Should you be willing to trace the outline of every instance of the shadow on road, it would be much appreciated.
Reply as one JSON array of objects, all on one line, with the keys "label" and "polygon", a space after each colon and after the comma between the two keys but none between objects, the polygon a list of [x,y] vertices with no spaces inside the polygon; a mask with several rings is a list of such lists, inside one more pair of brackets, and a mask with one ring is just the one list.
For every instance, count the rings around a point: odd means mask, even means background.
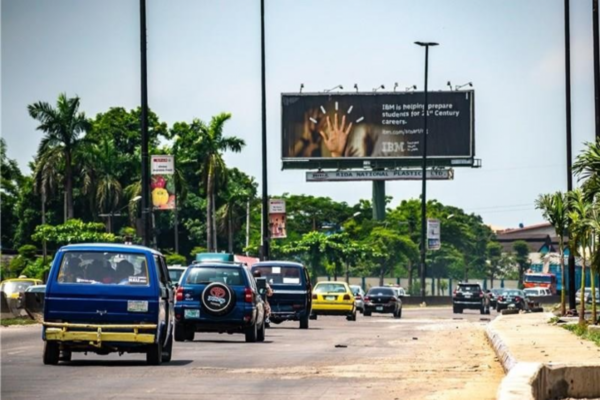
[{"label": "shadow on road", "polygon": [[[87,367],[96,366],[117,367],[148,366],[145,360],[74,360],[67,363],[61,363],[57,366],[64,367]],[[193,360],[173,360],[173,361],[166,363],[160,365],[164,367],[173,366],[185,366],[193,363]]]},{"label": "shadow on road", "polygon": [[[224,340],[194,340],[193,343],[203,343],[224,344],[246,344],[246,342],[244,341]],[[265,342],[256,342],[253,344],[259,344],[266,343],[264,344],[272,343],[274,342],[267,340],[263,341]]]}]

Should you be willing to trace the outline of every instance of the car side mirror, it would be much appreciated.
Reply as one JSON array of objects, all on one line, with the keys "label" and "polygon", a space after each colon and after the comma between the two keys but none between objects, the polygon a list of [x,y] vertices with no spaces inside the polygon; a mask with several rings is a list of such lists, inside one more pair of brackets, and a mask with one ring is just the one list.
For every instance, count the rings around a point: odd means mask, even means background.
[{"label": "car side mirror", "polygon": [[49,269],[48,269],[43,272],[43,276],[42,279],[44,284],[46,284],[48,281],[48,279],[50,271]]}]

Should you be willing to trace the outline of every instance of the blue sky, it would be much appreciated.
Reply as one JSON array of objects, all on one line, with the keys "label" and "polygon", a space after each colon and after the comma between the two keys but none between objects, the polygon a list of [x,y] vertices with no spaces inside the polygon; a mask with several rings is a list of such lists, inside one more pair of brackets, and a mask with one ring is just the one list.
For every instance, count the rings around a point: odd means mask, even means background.
[{"label": "blue sky", "polygon": [[[445,90],[448,79],[455,85],[472,81],[476,92],[476,156],[483,161],[482,169],[457,169],[454,182],[429,182],[428,196],[482,215],[486,222],[506,227],[543,221],[532,205],[538,194],[566,189],[563,0],[369,0],[266,0],[269,192],[274,195],[286,192],[328,196],[352,204],[371,195],[371,183],[305,183],[303,171],[280,171],[280,92],[296,91],[302,82],[306,91],[320,91],[341,84],[349,91],[356,82],[361,90],[370,90],[380,84],[423,87],[424,51],[412,43],[416,40],[432,40],[441,44],[430,52],[430,90]],[[1,133],[8,143],[8,152],[24,169],[35,153],[41,135],[25,107],[38,100],[54,102],[59,92],[81,96],[83,109],[89,117],[116,105],[131,109],[139,106],[139,1],[135,0],[1,0]],[[260,2],[256,0],[148,0],[148,66],[150,107],[168,124],[197,117],[206,120],[224,110],[233,114],[225,133],[245,138],[247,146],[241,154],[226,154],[226,162],[260,179],[261,94],[260,89]],[[591,0],[573,0],[571,6],[573,137],[575,155],[593,136],[593,69]],[[396,202],[420,195],[419,182],[388,182],[387,192]]]}]

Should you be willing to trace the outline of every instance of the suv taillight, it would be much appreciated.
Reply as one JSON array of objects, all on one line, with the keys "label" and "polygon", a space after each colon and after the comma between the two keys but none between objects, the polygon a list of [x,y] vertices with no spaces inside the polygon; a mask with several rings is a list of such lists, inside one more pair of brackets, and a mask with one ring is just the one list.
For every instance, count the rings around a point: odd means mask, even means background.
[{"label": "suv taillight", "polygon": [[183,293],[183,288],[181,287],[179,287],[176,292],[176,301],[183,301],[184,298]]},{"label": "suv taillight", "polygon": [[390,300],[390,302],[395,302],[398,300],[394,297],[393,296]]},{"label": "suv taillight", "polygon": [[253,294],[252,289],[247,287],[246,289],[245,287],[245,302],[250,303],[254,302],[253,301]]},{"label": "suv taillight", "polygon": [[479,296],[481,297],[485,296],[483,294],[483,292],[479,292]]},{"label": "suv taillight", "polygon": [[365,296],[364,299],[364,301],[368,301],[366,302],[370,301],[370,297],[369,296]]}]

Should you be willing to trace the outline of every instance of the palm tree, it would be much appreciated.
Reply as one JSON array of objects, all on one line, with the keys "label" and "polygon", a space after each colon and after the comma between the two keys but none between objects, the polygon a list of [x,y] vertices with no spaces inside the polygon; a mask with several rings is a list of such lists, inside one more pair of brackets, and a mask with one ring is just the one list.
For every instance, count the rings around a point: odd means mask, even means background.
[{"label": "palm tree", "polygon": [[174,150],[180,155],[182,163],[195,163],[200,159],[200,164],[197,173],[201,175],[207,202],[206,213],[207,227],[207,251],[216,251],[216,226],[215,197],[217,189],[217,184],[223,181],[226,169],[225,163],[222,157],[223,152],[227,151],[240,152],[245,145],[244,140],[236,137],[223,137],[223,130],[225,122],[231,118],[231,113],[223,113],[213,116],[209,125],[196,118],[191,125],[182,127],[181,132],[177,135]]},{"label": "palm tree", "polygon": [[48,162],[58,162],[57,151],[62,153],[62,162],[64,162],[64,176],[63,174],[66,209],[66,220],[74,217],[73,206],[73,159],[80,146],[85,140],[80,136],[89,130],[90,124],[83,112],[79,112],[80,101],[79,97],[69,98],[63,92],[58,98],[55,109],[48,102],[38,102],[28,106],[29,115],[41,123],[37,128],[45,134],[40,143],[37,154]]},{"label": "palm tree", "polygon": [[[577,189],[569,193],[570,205],[569,220],[570,218],[570,236],[572,240],[569,244],[570,250],[573,254],[580,257],[582,265],[581,280],[581,297],[579,323],[584,325],[585,319],[585,272],[588,248],[590,244],[591,227],[589,222],[590,218],[591,204],[585,200],[584,194],[581,189]],[[595,305],[595,281],[592,273],[592,280],[591,278],[593,304]]]},{"label": "palm tree", "polygon": [[580,179],[585,181],[582,187],[587,200],[592,200],[595,195],[600,192],[600,138],[594,143],[586,143],[586,148],[577,158],[573,166],[573,170],[580,178]]},{"label": "palm tree", "polygon": [[561,280],[562,284],[561,295],[561,314],[565,316],[566,312],[565,292],[566,288],[564,257],[564,235],[567,230],[569,221],[569,205],[568,196],[559,191],[553,194],[545,194],[539,196],[535,203],[536,208],[542,210],[544,218],[552,225],[559,237],[559,251],[561,270]]},{"label": "palm tree", "polygon": [[[121,182],[122,168],[128,157],[117,149],[113,140],[103,136],[98,143],[87,146],[82,158],[82,171],[83,181],[82,190],[83,194],[90,195],[90,201],[94,210],[103,213],[108,213],[113,212],[117,208],[123,197],[123,187]],[[109,231],[112,231],[112,218],[109,217]]]}]

